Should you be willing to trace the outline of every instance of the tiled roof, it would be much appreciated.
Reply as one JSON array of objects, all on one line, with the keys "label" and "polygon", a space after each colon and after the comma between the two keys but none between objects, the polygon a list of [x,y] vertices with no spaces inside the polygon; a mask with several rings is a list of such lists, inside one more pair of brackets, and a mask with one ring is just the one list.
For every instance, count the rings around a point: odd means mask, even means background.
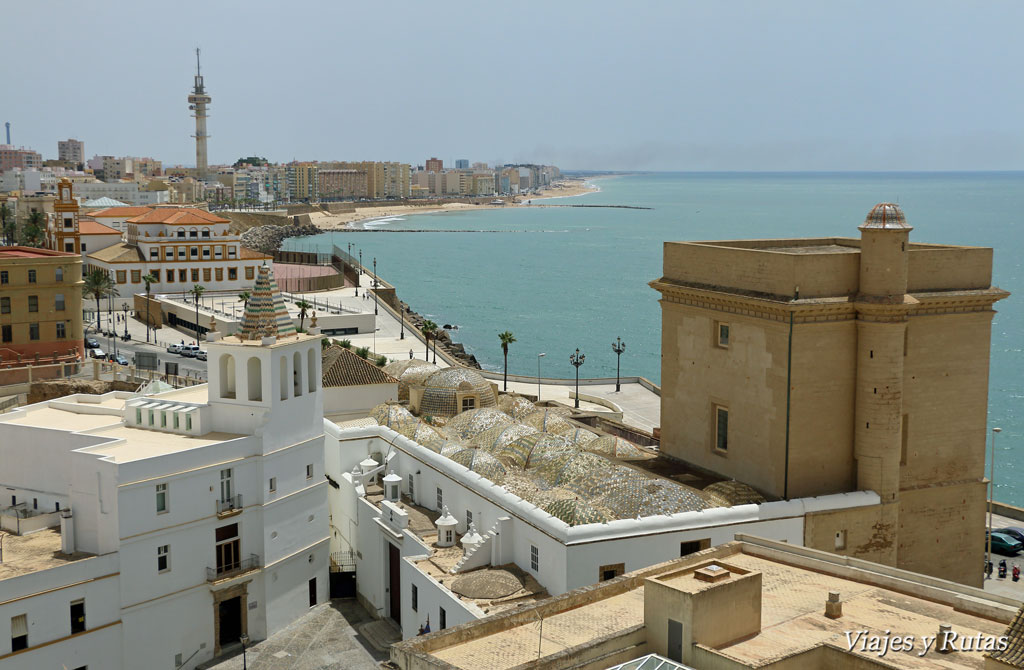
[{"label": "tiled roof", "polygon": [[123,207],[111,207],[91,212],[89,216],[104,218],[121,218],[126,219],[142,215],[152,211],[152,208],[140,206],[125,206]]},{"label": "tiled roof", "polygon": [[255,250],[242,246],[240,248],[240,259],[258,259],[271,258],[271,256]]},{"label": "tiled roof", "polygon": [[1024,668],[1024,606],[1017,613],[1005,632],[1008,644],[1006,650],[989,652],[986,656],[999,661],[1012,668]]},{"label": "tiled roof", "polygon": [[82,203],[82,207],[93,208],[104,208],[125,207],[129,207],[128,203],[107,197],[100,197],[102,198],[95,199]]},{"label": "tiled roof", "polygon": [[120,232],[108,226],[102,224],[94,220],[85,218],[79,218],[79,231],[81,235],[110,235],[108,234],[120,235]]},{"label": "tiled roof", "polygon": [[121,242],[110,246],[90,254],[88,254],[88,258],[98,260],[104,262],[143,262],[145,259],[138,247]]},{"label": "tiled roof", "polygon": [[336,387],[381,384],[397,384],[397,380],[378,367],[347,349],[338,345],[333,345],[323,351],[322,356],[322,382],[324,387]]},{"label": "tiled roof", "polygon": [[298,334],[273,277],[270,266],[264,265],[259,268],[255,284],[251,290],[251,294],[246,304],[239,332],[242,339],[248,339],[273,335],[280,337]]},{"label": "tiled roof", "polygon": [[128,222],[138,224],[151,224],[155,223],[171,225],[204,225],[224,223],[230,223],[229,219],[223,218],[205,210],[193,208],[162,207],[150,210],[146,213],[133,218]]}]

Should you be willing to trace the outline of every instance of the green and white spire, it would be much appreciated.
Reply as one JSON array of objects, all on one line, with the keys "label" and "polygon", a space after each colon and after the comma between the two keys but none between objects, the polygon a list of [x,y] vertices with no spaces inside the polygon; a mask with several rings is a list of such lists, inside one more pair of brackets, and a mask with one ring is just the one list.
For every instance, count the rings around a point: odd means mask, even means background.
[{"label": "green and white spire", "polygon": [[298,334],[294,324],[285,306],[284,300],[273,277],[271,267],[264,265],[259,268],[257,278],[247,302],[239,333],[241,339],[257,339],[269,336],[283,337]]}]

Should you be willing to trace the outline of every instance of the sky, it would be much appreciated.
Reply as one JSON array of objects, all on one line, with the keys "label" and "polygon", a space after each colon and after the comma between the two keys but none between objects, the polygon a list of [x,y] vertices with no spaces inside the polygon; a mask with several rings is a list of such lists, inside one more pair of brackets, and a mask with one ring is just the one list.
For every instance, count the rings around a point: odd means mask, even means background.
[{"label": "sky", "polygon": [[940,0],[758,1],[747,0],[442,2],[392,2],[183,0],[172,3],[108,0],[89,2],[5,2],[0,122],[11,122],[12,141],[54,159],[58,139],[84,140],[87,154],[153,156],[168,165],[195,165],[194,126],[186,100],[195,70],[194,48],[200,47],[206,86],[213,100],[208,123],[210,163],[231,163],[241,156],[258,155],[274,160],[394,160],[420,165],[430,156],[493,163],[532,162],[589,170],[1024,170],[1024,86],[1020,86],[1024,49],[1024,3],[1014,1],[946,2]]}]

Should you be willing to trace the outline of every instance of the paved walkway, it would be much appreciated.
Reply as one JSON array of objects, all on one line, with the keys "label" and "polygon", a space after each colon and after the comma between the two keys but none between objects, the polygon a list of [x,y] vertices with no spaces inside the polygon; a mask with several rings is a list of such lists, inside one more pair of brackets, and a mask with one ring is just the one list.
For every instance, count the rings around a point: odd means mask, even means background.
[{"label": "paved walkway", "polygon": [[[376,650],[355,628],[373,619],[354,599],[340,599],[312,608],[310,612],[266,640],[251,645],[245,652],[245,667],[252,670],[377,670],[380,662],[388,659],[388,653]],[[200,667],[221,670],[242,670],[243,659],[240,647],[232,657],[218,659]]]},{"label": "paved walkway", "polygon": [[[991,578],[985,580],[984,587],[986,591],[1013,598],[1024,602],[1024,578],[1016,583],[1011,580],[1012,567],[1015,562],[1024,571],[1024,553],[1012,558],[993,553],[992,560],[995,568]],[[992,525],[994,530],[1007,527],[1024,527],[1024,522],[1000,515],[993,515],[993,521]],[[1002,579],[998,578],[998,564],[1001,559],[1006,559],[1008,567],[1008,576]],[[986,514],[986,523],[988,518]]]}]

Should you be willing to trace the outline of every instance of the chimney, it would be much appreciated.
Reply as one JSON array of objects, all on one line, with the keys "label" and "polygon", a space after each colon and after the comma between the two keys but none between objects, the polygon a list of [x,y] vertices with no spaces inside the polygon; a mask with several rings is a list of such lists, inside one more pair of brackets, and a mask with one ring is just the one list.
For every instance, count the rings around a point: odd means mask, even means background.
[{"label": "chimney", "polygon": [[837,591],[829,591],[828,598],[825,604],[825,617],[832,619],[837,619],[842,617],[842,603],[840,597],[840,593]]},{"label": "chimney", "polygon": [[939,628],[938,637],[936,643],[936,652],[943,654],[947,654],[952,653],[955,649],[951,639],[955,640],[955,635],[954,635],[950,624],[940,624]]},{"label": "chimney", "polygon": [[75,552],[75,543],[73,514],[71,508],[65,508],[60,511],[61,550],[63,554],[71,554]]}]

